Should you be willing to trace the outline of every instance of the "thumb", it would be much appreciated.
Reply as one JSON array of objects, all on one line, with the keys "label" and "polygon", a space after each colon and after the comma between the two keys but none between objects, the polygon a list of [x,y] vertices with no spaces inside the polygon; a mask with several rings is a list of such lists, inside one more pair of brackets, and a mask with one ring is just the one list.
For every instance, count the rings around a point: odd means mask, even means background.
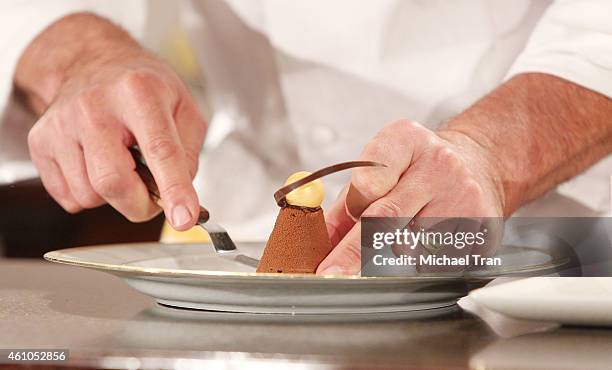
[{"label": "thumb", "polygon": [[332,245],[336,246],[355,224],[355,221],[351,218],[346,209],[346,197],[348,186],[347,184],[339,194],[337,198],[334,202],[325,212],[325,217],[327,229]]},{"label": "thumb", "polygon": [[356,223],[325,259],[321,263],[317,269],[317,275],[349,275],[358,274],[361,269],[361,223]]}]

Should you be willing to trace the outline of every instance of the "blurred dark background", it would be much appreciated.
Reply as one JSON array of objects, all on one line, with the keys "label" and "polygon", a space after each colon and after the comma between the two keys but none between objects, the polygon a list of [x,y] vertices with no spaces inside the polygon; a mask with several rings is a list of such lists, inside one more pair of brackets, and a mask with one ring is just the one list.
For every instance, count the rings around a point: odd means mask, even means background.
[{"label": "blurred dark background", "polygon": [[158,241],[164,218],[161,214],[151,221],[137,224],[130,222],[111,207],[107,205],[96,209],[83,211],[73,216],[66,212],[49,196],[39,179],[0,186],[0,257],[41,258],[45,252],[57,249],[79,246],[125,242]]}]

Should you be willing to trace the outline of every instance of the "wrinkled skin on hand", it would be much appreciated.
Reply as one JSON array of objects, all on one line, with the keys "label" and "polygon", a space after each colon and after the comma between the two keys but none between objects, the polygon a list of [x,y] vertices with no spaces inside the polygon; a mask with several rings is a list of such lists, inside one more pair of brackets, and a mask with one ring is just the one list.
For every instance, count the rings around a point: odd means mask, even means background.
[{"label": "wrinkled skin on hand", "polygon": [[[485,151],[459,132],[447,131],[434,132],[415,122],[402,120],[385,126],[365,147],[359,159],[385,163],[388,168],[359,168],[354,170],[351,181],[353,191],[357,191],[366,204],[361,217],[403,217],[425,219],[432,217],[503,217],[503,204],[501,191],[496,178],[493,164]],[[347,212],[346,189],[327,212],[326,217],[329,233],[335,248],[319,266],[317,274],[355,274],[360,271],[361,263],[360,241],[361,225]]]},{"label": "wrinkled skin on hand", "polygon": [[95,58],[81,60],[67,70],[52,102],[29,133],[28,142],[32,160],[38,169],[44,185],[51,195],[63,208],[72,213],[108,203],[132,221],[145,221],[159,213],[160,208],[150,200],[145,186],[134,170],[135,164],[128,150],[130,146],[139,145],[158,184],[166,216],[176,229],[185,230],[194,225],[198,212],[198,199],[191,182],[196,172],[199,154],[205,134],[206,125],[188,91],[178,76],[166,65],[140,48],[111,51]]}]

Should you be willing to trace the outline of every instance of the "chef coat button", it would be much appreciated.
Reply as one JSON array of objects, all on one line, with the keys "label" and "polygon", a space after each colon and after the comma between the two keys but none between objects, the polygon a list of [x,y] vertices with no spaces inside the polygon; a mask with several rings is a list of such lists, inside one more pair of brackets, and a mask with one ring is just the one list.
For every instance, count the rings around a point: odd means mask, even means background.
[{"label": "chef coat button", "polygon": [[311,139],[314,144],[322,145],[326,144],[330,144],[334,142],[337,138],[337,133],[332,127],[324,125],[315,125],[311,130]]}]

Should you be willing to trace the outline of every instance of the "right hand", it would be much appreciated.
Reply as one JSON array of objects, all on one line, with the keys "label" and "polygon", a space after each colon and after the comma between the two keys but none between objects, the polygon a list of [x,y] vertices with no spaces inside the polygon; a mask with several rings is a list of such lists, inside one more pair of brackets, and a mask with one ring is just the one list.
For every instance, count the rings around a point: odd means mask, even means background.
[{"label": "right hand", "polygon": [[[480,225],[473,225],[470,219],[500,219],[503,215],[504,198],[499,185],[497,172],[491,154],[464,134],[447,129],[435,132],[415,122],[403,119],[385,126],[365,147],[359,159],[384,163],[387,168],[357,168],[353,172],[350,184],[325,215],[331,241],[335,247],[318,267],[318,273],[324,275],[357,274],[361,268],[361,222],[355,222],[358,217],[413,218],[426,229],[432,226],[448,230],[477,231]],[[456,225],[452,222],[439,222],[446,219],[463,219],[463,225]],[[488,253],[495,252],[492,243]],[[351,212],[349,208],[359,208],[357,212]],[[394,225],[391,230],[404,226]],[[459,253],[469,252],[468,247]]]},{"label": "right hand", "polygon": [[127,148],[138,144],[159,187],[166,217],[176,230],[186,230],[195,224],[199,208],[197,196],[192,184],[197,169],[198,157],[207,127],[190,93],[177,75],[165,64],[138,46],[133,46],[124,50],[107,50],[90,58],[84,57],[65,71],[64,77],[51,104],[29,133],[28,143],[32,159],[48,192],[66,210],[71,213],[109,203],[131,221],[138,222],[150,219],[161,211],[149,197],[146,187],[134,170],[136,166]]}]

